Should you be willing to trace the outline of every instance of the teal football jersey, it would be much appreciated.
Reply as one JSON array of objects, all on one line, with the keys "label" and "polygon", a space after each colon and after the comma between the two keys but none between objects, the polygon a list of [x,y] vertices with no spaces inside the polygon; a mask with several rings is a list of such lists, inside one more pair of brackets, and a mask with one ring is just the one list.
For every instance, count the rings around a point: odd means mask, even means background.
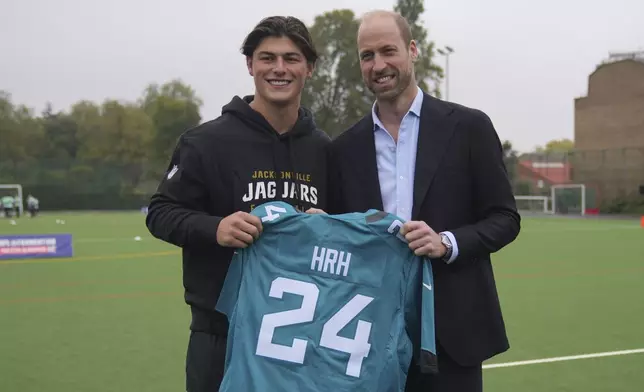
[{"label": "teal football jersey", "polygon": [[374,210],[365,212],[336,215],[310,214],[299,212],[285,202],[269,202],[256,207],[251,213],[262,219],[263,232],[254,244],[235,253],[216,308],[227,316],[230,322],[224,378],[219,391],[227,392],[298,391],[404,392],[408,368],[414,356],[420,361],[421,371],[436,372],[436,351],[434,327],[434,291],[431,265],[428,260],[415,255],[399,232],[402,220],[393,215]]}]

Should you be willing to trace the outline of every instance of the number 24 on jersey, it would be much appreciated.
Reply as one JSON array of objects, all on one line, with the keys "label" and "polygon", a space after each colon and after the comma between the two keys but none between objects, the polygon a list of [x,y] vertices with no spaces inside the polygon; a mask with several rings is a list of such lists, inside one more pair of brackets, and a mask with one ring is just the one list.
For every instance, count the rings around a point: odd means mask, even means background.
[{"label": "number 24 on jersey", "polygon": [[[272,280],[269,297],[281,299],[285,292],[302,296],[303,300],[300,308],[291,310],[267,314],[263,316],[259,333],[256,355],[273,358],[303,365],[308,342],[302,339],[294,338],[291,346],[276,344],[272,342],[275,329],[278,327],[313,322],[319,294],[319,288],[313,283],[281,277]],[[329,320],[324,323],[320,339],[319,346],[347,353],[349,357],[345,373],[350,376],[359,377],[364,359],[368,356],[371,346],[368,342],[372,324],[362,320],[358,321],[355,335],[353,339],[338,336],[339,332],[373,301],[372,297],[357,294],[334,314]]]}]

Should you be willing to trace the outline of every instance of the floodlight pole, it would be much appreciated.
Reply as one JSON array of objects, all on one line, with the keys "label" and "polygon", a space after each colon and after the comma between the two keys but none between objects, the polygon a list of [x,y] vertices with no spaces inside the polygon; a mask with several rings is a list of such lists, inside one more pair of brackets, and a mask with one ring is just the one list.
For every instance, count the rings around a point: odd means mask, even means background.
[{"label": "floodlight pole", "polygon": [[444,49],[442,48],[437,49],[437,52],[442,55],[445,56],[446,60],[445,72],[446,78],[445,77],[446,89],[446,98],[445,98],[448,102],[449,98],[449,58],[450,54],[454,53],[454,49],[449,46],[445,46]]}]

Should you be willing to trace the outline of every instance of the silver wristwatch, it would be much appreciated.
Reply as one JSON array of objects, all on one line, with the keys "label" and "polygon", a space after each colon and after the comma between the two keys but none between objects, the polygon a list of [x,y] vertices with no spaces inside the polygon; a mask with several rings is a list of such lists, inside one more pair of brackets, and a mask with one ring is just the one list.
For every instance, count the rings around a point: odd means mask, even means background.
[{"label": "silver wristwatch", "polygon": [[441,243],[445,246],[447,250],[445,254],[442,258],[443,262],[449,260],[452,254],[452,251],[453,247],[451,242],[449,238],[446,234],[442,233],[440,233],[441,241]]}]

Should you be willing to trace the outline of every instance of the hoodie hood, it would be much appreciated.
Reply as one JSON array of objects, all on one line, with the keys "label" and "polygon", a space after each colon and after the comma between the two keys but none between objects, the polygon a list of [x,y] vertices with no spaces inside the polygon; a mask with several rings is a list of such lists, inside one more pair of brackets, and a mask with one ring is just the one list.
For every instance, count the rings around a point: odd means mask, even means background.
[{"label": "hoodie hood", "polygon": [[293,138],[304,135],[309,135],[317,129],[312,113],[307,109],[301,106],[298,112],[298,118],[292,129],[280,135],[261,114],[250,107],[250,103],[254,100],[254,95],[249,95],[242,98],[236,96],[226,105],[222,109],[222,115],[229,114],[237,118],[244,123],[250,128],[259,132],[274,136],[278,139],[284,139]]}]

